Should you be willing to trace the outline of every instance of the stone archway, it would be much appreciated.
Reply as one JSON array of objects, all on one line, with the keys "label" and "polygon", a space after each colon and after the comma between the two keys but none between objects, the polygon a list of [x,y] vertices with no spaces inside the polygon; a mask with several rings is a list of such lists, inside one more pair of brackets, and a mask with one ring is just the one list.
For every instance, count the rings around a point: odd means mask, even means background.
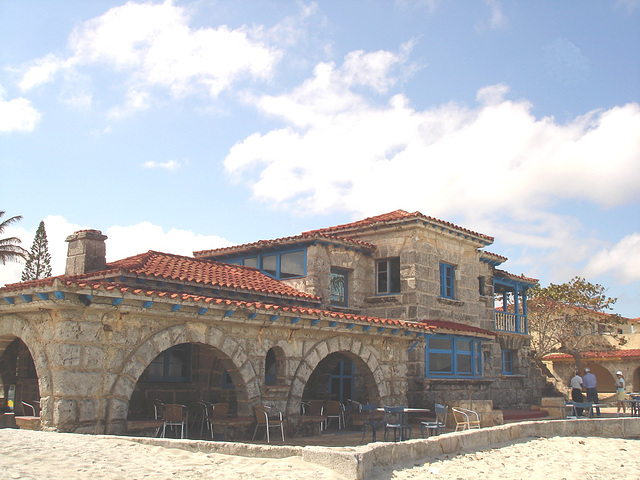
[{"label": "stone archway", "polygon": [[378,360],[379,355],[376,350],[356,339],[351,339],[343,337],[332,337],[316,344],[306,355],[299,365],[295,373],[286,407],[287,415],[299,415],[304,389],[312,374],[322,360],[331,354],[340,353],[356,361],[362,370],[362,373],[370,379],[372,386],[378,391],[369,393],[376,400],[385,401],[390,395],[384,380],[389,376],[383,371],[384,367]]},{"label": "stone archway", "polygon": [[46,352],[44,343],[36,327],[22,317],[10,316],[0,323],[0,355],[4,352],[4,348],[15,339],[19,339],[25,345],[29,352],[35,368],[41,410],[40,416],[43,425],[47,426],[51,424],[53,419],[52,408],[52,376],[50,368],[50,363]]},{"label": "stone archway", "polygon": [[159,354],[174,346],[187,343],[192,344],[200,344],[212,347],[226,357],[225,364],[229,366],[228,372],[237,390],[238,414],[249,416],[252,412],[251,406],[259,400],[259,378],[253,365],[249,360],[243,344],[219,328],[195,323],[177,325],[155,332],[136,347],[121,364],[108,399],[106,433],[120,434],[125,432],[129,403],[137,382],[144,371]]}]

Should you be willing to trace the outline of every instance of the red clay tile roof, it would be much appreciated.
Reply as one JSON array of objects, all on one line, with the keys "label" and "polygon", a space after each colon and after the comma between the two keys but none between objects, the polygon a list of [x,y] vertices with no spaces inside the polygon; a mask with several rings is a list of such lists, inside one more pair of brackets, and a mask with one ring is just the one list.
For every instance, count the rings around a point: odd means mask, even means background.
[{"label": "red clay tile roof", "polygon": [[315,233],[292,236],[269,240],[262,240],[251,243],[220,248],[193,252],[194,257],[199,258],[215,255],[218,256],[263,249],[267,248],[300,243],[303,242],[323,241],[342,244],[367,250],[373,250],[375,246],[367,242],[326,234]]},{"label": "red clay tile roof", "polygon": [[[640,349],[614,349],[616,350],[599,351],[581,352],[581,358],[590,358],[594,359],[599,358],[605,358],[609,359],[614,358],[633,358],[640,357]],[[564,353],[552,353],[543,357],[543,360],[573,360],[574,358],[572,355]]]},{"label": "red clay tile roof", "polygon": [[319,301],[318,297],[300,291],[261,272],[254,268],[164,253],[153,251],[106,264],[107,268],[122,270],[136,275],[196,283],[212,286],[293,297],[302,298]]},{"label": "red clay tile roof", "polygon": [[56,278],[65,281],[77,282],[85,280],[99,280],[127,273],[140,277],[187,282],[209,286],[237,290],[242,290],[255,293],[276,295],[317,302],[321,301],[319,297],[302,292],[261,272],[254,268],[152,251],[113,262],[108,263],[105,270],[74,276],[61,276],[27,282],[12,284],[0,289],[0,291],[23,290],[40,286],[51,285]]},{"label": "red clay tile roof", "polygon": [[519,281],[533,285],[537,284],[539,280],[534,278],[527,277],[523,275],[515,275],[503,270],[496,269],[495,272],[496,276],[501,277],[511,278]]},{"label": "red clay tile roof", "polygon": [[494,337],[498,336],[495,332],[472,326],[448,321],[434,320],[421,320],[420,323],[435,329],[437,334],[439,329],[440,330],[473,334]]},{"label": "red clay tile roof", "polygon": [[468,235],[478,237],[489,243],[493,243],[494,238],[477,232],[475,232],[448,222],[437,219],[433,217],[426,216],[419,212],[410,213],[403,210],[398,210],[388,213],[367,218],[350,223],[304,232],[302,234],[329,233],[338,234],[342,232],[367,228],[381,224],[386,224],[399,221],[420,220],[442,226],[457,232],[462,232]]},{"label": "red clay tile roof", "polygon": [[219,305],[226,306],[233,310],[237,307],[252,310],[260,310],[277,314],[288,314],[288,316],[303,315],[312,316],[317,318],[322,317],[330,321],[340,321],[344,323],[358,323],[387,328],[408,328],[422,331],[422,333],[433,333],[435,327],[424,323],[394,319],[390,319],[330,311],[311,307],[287,306],[264,302],[234,300],[187,293],[162,291],[143,287],[124,286],[120,284],[99,279],[95,280],[61,276],[36,281],[13,284],[18,287],[23,287],[28,284],[36,284],[53,286],[53,288],[65,291],[69,289],[90,289],[94,296],[113,292],[117,298],[129,294],[147,297],[151,300],[157,298],[171,300],[178,302],[194,302],[204,307]]}]

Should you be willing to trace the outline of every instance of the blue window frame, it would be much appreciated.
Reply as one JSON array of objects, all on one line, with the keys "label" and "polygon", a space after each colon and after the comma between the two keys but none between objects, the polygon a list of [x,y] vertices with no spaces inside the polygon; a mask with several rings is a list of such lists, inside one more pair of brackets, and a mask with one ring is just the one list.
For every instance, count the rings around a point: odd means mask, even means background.
[{"label": "blue window frame", "polygon": [[425,371],[427,376],[432,377],[478,377],[482,376],[482,367],[481,340],[469,337],[446,335],[434,335],[426,337],[426,344],[425,359],[426,367]]},{"label": "blue window frame", "polygon": [[328,386],[329,392],[332,397],[336,397],[342,404],[347,399],[353,398],[354,390],[354,363],[349,360],[341,360],[338,365],[334,368],[330,377]]},{"label": "blue window frame", "polygon": [[332,267],[330,273],[330,304],[334,306],[348,307],[348,271],[336,267]]},{"label": "blue window frame", "polygon": [[377,260],[376,265],[376,293],[379,295],[387,295],[400,293],[401,286],[400,275],[400,257],[394,257],[392,258]]},{"label": "blue window frame", "polygon": [[513,375],[513,350],[502,350],[502,375]]},{"label": "blue window frame", "polygon": [[189,378],[191,354],[191,344],[181,344],[170,348],[158,355],[151,363],[148,368],[148,374],[147,381],[154,382],[175,383],[188,382]]},{"label": "blue window frame", "polygon": [[306,276],[306,248],[298,248],[296,249],[262,253],[245,257],[243,256],[228,258],[222,261],[227,263],[236,264],[257,268],[263,272],[277,279],[282,279],[302,277]]},{"label": "blue window frame", "polygon": [[440,296],[444,298],[455,299],[455,287],[454,283],[455,277],[455,268],[453,265],[445,263],[440,263]]}]

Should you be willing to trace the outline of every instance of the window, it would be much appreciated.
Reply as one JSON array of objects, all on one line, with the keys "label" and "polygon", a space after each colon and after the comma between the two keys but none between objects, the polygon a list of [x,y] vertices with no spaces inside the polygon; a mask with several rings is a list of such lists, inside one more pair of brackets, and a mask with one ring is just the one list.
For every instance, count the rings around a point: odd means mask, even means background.
[{"label": "window", "polygon": [[502,350],[502,375],[513,375],[513,350]]},{"label": "window", "polygon": [[485,290],[485,277],[483,276],[479,276],[478,279],[479,294],[480,296],[484,296],[486,295]]},{"label": "window", "polygon": [[156,357],[151,363],[148,368],[148,381],[155,382],[185,382],[189,381],[189,377],[191,350],[190,344],[181,344],[168,349]]},{"label": "window", "polygon": [[221,384],[221,388],[224,390],[230,390],[234,389],[234,385],[230,375],[226,368],[225,368],[222,373]]},{"label": "window", "polygon": [[335,306],[348,307],[348,271],[332,266],[330,274],[330,304]]},{"label": "window", "polygon": [[376,293],[380,295],[389,294],[395,294],[400,293],[400,261],[399,257],[390,258],[382,260],[378,260],[376,264],[376,274],[377,276]]},{"label": "window", "polygon": [[341,360],[332,371],[329,381],[328,389],[331,397],[336,399],[343,403],[348,399],[353,398],[354,388],[354,365],[352,361],[348,360]]},{"label": "window", "polygon": [[275,385],[277,380],[277,360],[275,352],[271,348],[267,353],[265,361],[265,385]]},{"label": "window", "polygon": [[249,257],[251,258],[246,258],[242,260],[242,264],[245,266],[256,268],[258,268],[258,261],[257,257]]},{"label": "window", "polygon": [[426,360],[426,372],[427,376],[438,377],[478,377],[482,375],[482,370],[481,341],[473,338],[444,335],[435,335],[427,337]]},{"label": "window", "polygon": [[305,250],[298,250],[296,251],[270,254],[260,256],[260,269],[264,272],[276,278],[281,279],[305,276]]},{"label": "window", "polygon": [[454,286],[455,270],[454,266],[449,264],[444,263],[440,263],[440,296],[444,298],[455,299],[455,291]]}]

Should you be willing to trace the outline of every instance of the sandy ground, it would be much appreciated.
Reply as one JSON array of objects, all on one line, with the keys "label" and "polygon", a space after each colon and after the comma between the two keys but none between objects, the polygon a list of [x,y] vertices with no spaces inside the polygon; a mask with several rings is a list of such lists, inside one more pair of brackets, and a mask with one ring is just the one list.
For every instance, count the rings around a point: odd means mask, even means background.
[{"label": "sandy ground", "polygon": [[[304,479],[342,479],[338,472],[296,458],[276,459],[263,459],[189,452],[183,450],[143,445],[125,439],[11,429],[1,429],[0,434],[0,478],[15,480],[45,480],[52,479],[81,480],[124,479],[128,480],[265,479],[293,480]],[[640,479],[640,440],[607,439],[571,437],[553,437],[495,446],[485,451],[426,459],[384,468],[377,468],[370,476],[370,480],[407,479],[532,479],[601,480]]]}]

